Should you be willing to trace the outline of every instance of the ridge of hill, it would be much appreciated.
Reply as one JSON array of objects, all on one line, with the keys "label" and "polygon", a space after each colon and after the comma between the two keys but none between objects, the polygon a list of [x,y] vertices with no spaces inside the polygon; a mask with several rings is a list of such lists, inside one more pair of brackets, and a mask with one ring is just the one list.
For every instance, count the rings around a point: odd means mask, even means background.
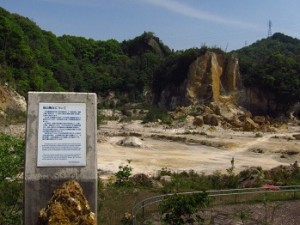
[{"label": "ridge of hill", "polygon": [[234,52],[238,54],[239,59],[240,71],[244,87],[245,97],[245,103],[248,108],[253,108],[257,110],[257,113],[268,113],[283,112],[287,110],[300,100],[300,40],[295,38],[290,37],[281,33],[275,33],[274,35],[268,38],[260,40],[247,47],[245,47]]},{"label": "ridge of hill", "polygon": [[[165,55],[169,54],[170,50],[165,46],[151,33],[145,33],[138,38],[120,43],[116,40],[98,41],[81,37],[70,36],[66,35],[59,37],[50,32],[42,30],[33,22],[29,19],[16,14],[12,14],[0,7],[0,83],[7,83],[25,97],[28,90],[43,91],[90,91],[95,92],[99,95],[104,95],[108,93],[112,90],[116,92],[122,101],[137,101],[142,99],[142,95],[145,88],[150,85],[153,71],[159,66],[160,62]],[[136,47],[142,48],[137,51],[133,51]]]}]

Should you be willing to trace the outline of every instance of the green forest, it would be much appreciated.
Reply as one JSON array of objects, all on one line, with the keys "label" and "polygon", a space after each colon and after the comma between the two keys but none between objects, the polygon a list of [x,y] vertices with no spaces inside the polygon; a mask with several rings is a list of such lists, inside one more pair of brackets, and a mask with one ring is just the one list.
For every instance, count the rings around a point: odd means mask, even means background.
[{"label": "green forest", "polygon": [[273,93],[278,101],[287,104],[296,102],[300,100],[300,40],[290,37],[280,33],[276,33],[269,38],[260,40],[248,47],[243,48],[237,51],[240,61],[240,71],[242,76],[243,82],[245,86],[255,86],[260,88],[263,90]]},{"label": "green forest", "polygon": [[145,91],[160,92],[166,84],[172,83],[177,84],[183,81],[187,75],[188,68],[192,61],[208,50],[222,52],[226,54],[237,54],[240,60],[240,68],[243,85],[250,87],[255,86],[275,94],[279,102],[291,104],[299,101],[300,97],[300,40],[278,33],[268,38],[260,40],[253,44],[233,52],[225,53],[220,49],[210,49],[206,46],[179,51],[172,50],[151,32],[146,32],[132,39],[119,42],[113,39],[104,41],[66,35],[57,36],[49,31],[42,30],[31,20],[22,16],[11,13],[0,7],[0,82],[9,84],[21,94],[26,97],[27,91],[61,91],[94,92],[103,97],[111,91],[115,92],[118,99],[122,102],[140,102],[145,100]]},{"label": "green forest", "polygon": [[[151,86],[153,72],[158,68],[162,60],[171,53],[170,49],[162,44],[152,33],[145,33],[138,37],[132,40],[124,41],[120,44],[117,40],[98,41],[81,37],[67,36],[57,37],[52,33],[41,29],[33,22],[27,18],[15,14],[11,14],[2,8],[0,8],[0,78],[2,83],[7,82],[22,95],[26,96],[27,91],[31,90],[42,91],[79,91],[77,92],[90,91],[99,94],[104,94],[108,91],[113,89],[117,93],[127,93],[131,100],[139,100],[144,89]],[[152,46],[146,43],[151,40],[157,40]]]}]

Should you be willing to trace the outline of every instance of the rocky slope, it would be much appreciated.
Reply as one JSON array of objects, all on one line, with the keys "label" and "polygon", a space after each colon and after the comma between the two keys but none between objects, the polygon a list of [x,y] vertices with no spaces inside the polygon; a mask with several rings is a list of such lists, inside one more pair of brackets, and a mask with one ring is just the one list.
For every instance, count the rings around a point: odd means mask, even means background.
[{"label": "rocky slope", "polygon": [[3,116],[4,116],[8,113],[14,113],[25,112],[26,110],[26,103],[25,98],[17,93],[17,92],[7,85],[0,85],[0,117]]}]

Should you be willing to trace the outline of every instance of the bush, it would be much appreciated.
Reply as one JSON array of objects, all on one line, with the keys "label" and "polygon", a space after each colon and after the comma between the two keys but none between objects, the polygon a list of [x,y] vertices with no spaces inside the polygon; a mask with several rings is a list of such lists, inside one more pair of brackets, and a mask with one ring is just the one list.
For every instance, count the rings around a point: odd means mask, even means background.
[{"label": "bush", "polygon": [[22,181],[16,177],[21,173],[23,169],[24,159],[24,155],[25,141],[0,133],[0,224],[4,224],[8,225],[13,224],[22,224],[22,200],[23,196],[22,187],[23,186]]},{"label": "bush", "polygon": [[124,186],[130,184],[130,179],[129,179],[132,174],[132,167],[130,166],[131,160],[127,160],[128,164],[124,166],[119,166],[119,170],[116,174],[115,172],[116,180],[116,185],[119,186]]},{"label": "bush", "polygon": [[[168,196],[166,200],[161,203],[160,206],[161,213],[165,215],[163,219],[167,224],[178,225],[187,224],[187,221],[191,219],[191,216],[197,212],[199,210],[204,211],[205,208],[209,205],[208,194],[205,192],[201,192],[201,193],[185,195],[176,194],[174,195]],[[196,219],[200,224],[203,222],[203,218],[202,218],[198,215],[197,214]]]}]

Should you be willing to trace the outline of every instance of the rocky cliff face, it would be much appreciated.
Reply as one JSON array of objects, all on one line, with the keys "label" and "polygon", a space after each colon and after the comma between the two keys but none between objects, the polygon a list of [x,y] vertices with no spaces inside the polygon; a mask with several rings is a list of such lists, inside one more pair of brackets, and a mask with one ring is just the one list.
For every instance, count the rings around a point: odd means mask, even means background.
[{"label": "rocky cliff face", "polygon": [[300,118],[299,115],[298,102],[293,105],[285,104],[280,103],[274,93],[270,92],[271,91],[264,90],[255,86],[250,87],[245,87],[240,91],[238,104],[252,112],[253,115],[270,115],[274,117],[281,116],[288,116],[292,118]]},{"label": "rocky cliff face", "polygon": [[176,87],[173,85],[167,86],[161,93],[159,104],[164,105],[171,109],[175,109],[179,105],[185,105],[185,106],[197,103],[220,102],[233,101],[237,100],[238,87],[239,81],[239,69],[237,57],[233,56],[227,59],[224,55],[208,51],[204,55],[200,56],[190,65],[187,77],[183,83]]},{"label": "rocky cliff face", "polygon": [[284,104],[280,104],[277,100],[275,94],[269,91],[263,90],[255,86],[245,87],[242,85],[238,59],[235,55],[225,56],[224,54],[207,51],[206,53],[198,57],[195,61],[190,64],[188,72],[184,81],[179,85],[170,84],[166,86],[160,94],[158,104],[174,111],[179,106],[187,106],[197,104],[207,104],[211,102],[221,105],[221,104],[240,106],[249,111],[254,115],[264,115],[279,116],[283,115],[293,117],[299,117],[299,111],[296,106]]},{"label": "rocky cliff face", "polygon": [[271,93],[266,92],[256,87],[247,88],[243,88],[243,89],[240,93],[240,99],[239,104],[248,109],[255,115],[260,114],[268,114],[269,112],[273,112],[277,110],[282,111],[283,110],[278,108],[280,107],[277,105],[275,96]]},{"label": "rocky cliff face", "polygon": [[0,85],[0,116],[4,116],[8,113],[15,112],[25,112],[26,110],[26,103],[25,98],[21,96],[14,90],[8,86],[6,85]]},{"label": "rocky cliff face", "polygon": [[237,82],[239,74],[238,61],[233,55],[230,59],[225,59],[224,55],[211,52],[207,52],[204,56],[199,57],[195,62],[190,65],[190,67],[187,79],[186,94],[186,98],[189,103],[195,103],[203,101],[212,101],[217,102],[221,101],[226,97],[234,95],[238,89],[237,88]]}]

